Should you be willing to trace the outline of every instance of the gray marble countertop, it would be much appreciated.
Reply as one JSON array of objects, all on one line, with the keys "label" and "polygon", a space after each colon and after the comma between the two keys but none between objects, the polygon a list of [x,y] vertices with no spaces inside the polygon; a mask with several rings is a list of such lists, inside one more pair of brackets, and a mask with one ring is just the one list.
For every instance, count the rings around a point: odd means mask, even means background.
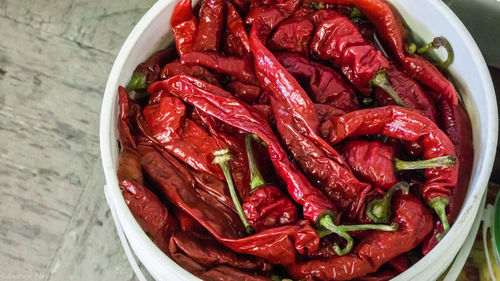
[{"label": "gray marble countertop", "polygon": [[[0,0],[0,280],[136,280],[125,256],[103,195],[104,180],[99,153],[98,123],[102,96],[107,78],[116,54],[134,25],[155,1],[151,0],[134,1],[130,0]],[[496,85],[500,86],[500,71],[491,69]],[[497,165],[494,172],[500,171]]]}]

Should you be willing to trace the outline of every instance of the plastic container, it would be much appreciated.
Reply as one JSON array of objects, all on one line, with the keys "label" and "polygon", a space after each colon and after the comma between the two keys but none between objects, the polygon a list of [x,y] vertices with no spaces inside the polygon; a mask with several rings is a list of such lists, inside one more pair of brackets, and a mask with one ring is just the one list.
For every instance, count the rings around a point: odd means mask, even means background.
[{"label": "plastic container", "polygon": [[[470,231],[479,210],[483,211],[484,205],[481,200],[485,191],[493,163],[497,144],[498,116],[493,86],[484,60],[477,46],[468,31],[448,7],[440,1],[434,0],[391,0],[411,28],[425,40],[429,41],[436,36],[445,36],[453,45],[455,52],[455,60],[450,69],[456,86],[462,95],[463,100],[472,121],[475,154],[471,182],[462,210],[450,231],[440,243],[427,255],[405,272],[398,276],[394,280],[434,280],[443,273],[457,255]],[[100,129],[100,140],[102,161],[107,184],[105,188],[106,197],[115,219],[116,225],[128,256],[140,279],[144,280],[128,247],[129,242],[134,253],[149,272],[156,280],[199,280],[171,260],[158,249],[139,226],[126,205],[119,189],[116,174],[118,150],[116,124],[118,112],[117,89],[118,85],[126,85],[136,65],[143,61],[155,50],[170,43],[172,39],[169,23],[171,13],[177,1],[167,0],[160,0],[147,12],[128,37],[116,59],[108,79],[102,106]]]}]

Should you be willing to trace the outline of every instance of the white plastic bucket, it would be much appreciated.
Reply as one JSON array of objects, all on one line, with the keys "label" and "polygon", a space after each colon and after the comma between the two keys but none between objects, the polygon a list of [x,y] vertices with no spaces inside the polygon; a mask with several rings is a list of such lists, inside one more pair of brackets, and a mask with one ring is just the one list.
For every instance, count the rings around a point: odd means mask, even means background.
[{"label": "white plastic bucket", "polygon": [[[456,221],[450,231],[440,243],[427,255],[405,272],[398,276],[395,280],[433,280],[440,276],[451,263],[464,243],[479,209],[483,207],[481,200],[486,189],[496,150],[498,126],[498,117],[495,94],[486,64],[476,44],[464,26],[445,4],[438,0],[391,0],[414,31],[427,41],[431,41],[434,36],[445,36],[453,46],[455,53],[455,60],[450,69],[471,118],[473,130],[475,157],[470,187],[462,209]],[[127,240],[139,260],[156,280],[199,280],[171,260],[158,249],[139,226],[125,203],[118,185],[116,174],[118,154],[116,122],[118,114],[117,89],[119,85],[126,85],[135,67],[161,46],[165,46],[173,40],[169,22],[171,13],[177,1],[169,0],[160,0],[150,9],[132,31],[118,54],[108,79],[102,106],[100,128],[100,141],[102,161],[107,184],[105,191],[108,203],[114,215],[120,237],[124,239],[124,247],[128,250]],[[132,260],[134,270],[138,269]],[[132,255],[127,251],[128,257]]]}]

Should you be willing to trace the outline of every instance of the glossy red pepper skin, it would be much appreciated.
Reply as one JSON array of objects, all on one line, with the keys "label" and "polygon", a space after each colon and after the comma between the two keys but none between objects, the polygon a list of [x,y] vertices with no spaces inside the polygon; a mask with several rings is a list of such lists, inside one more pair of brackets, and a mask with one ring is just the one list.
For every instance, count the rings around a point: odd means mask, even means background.
[{"label": "glossy red pepper skin", "polygon": [[393,210],[395,214],[393,221],[399,224],[398,230],[394,232],[388,232],[374,231],[357,245],[353,253],[343,256],[339,256],[323,259],[307,261],[289,266],[288,270],[294,279],[333,280],[349,280],[357,278],[376,271],[381,266],[393,258],[414,248],[419,244],[432,229],[432,215],[420,201],[411,195],[405,195],[403,196],[398,196],[393,204]]},{"label": "glossy red pepper skin", "polygon": [[314,222],[322,215],[326,212],[332,212],[334,220],[337,216],[335,206],[325,197],[323,193],[311,185],[292,162],[288,158],[279,141],[270,127],[260,114],[248,105],[234,98],[228,93],[216,87],[190,77],[181,75],[170,79],[166,81],[157,82],[151,85],[148,90],[151,93],[156,92],[162,89],[167,89],[169,93],[178,97],[202,111],[223,122],[247,132],[254,133],[268,145],[268,151],[277,173],[285,182],[289,193],[295,201],[304,207],[303,213],[305,218]]},{"label": "glossy red pepper skin", "polygon": [[178,75],[183,74],[192,76],[196,78],[207,82],[216,85],[220,85],[219,79],[218,75],[211,72],[207,69],[199,65],[186,65],[182,64],[178,61],[174,61],[165,65],[162,70],[160,74],[161,81],[162,80]]},{"label": "glossy red pepper skin", "polygon": [[[437,113],[436,106],[433,101],[419,83],[414,80],[401,70],[399,66],[398,66],[391,62],[390,70],[388,73],[388,80],[392,87],[403,101],[407,109],[415,111],[437,123]],[[383,90],[378,87],[375,91],[375,96],[379,105],[395,105],[394,100]]]},{"label": "glossy red pepper skin", "polygon": [[[214,157],[212,152],[220,148],[215,138],[211,136],[201,127],[185,116],[186,108],[182,101],[177,98],[165,96],[161,98],[159,103],[146,106],[143,111],[145,120],[149,127],[154,138],[168,151],[196,170],[211,174],[220,179],[225,179],[222,171],[218,165],[212,163]],[[185,141],[189,138],[189,142]]]},{"label": "glossy red pepper skin", "polygon": [[192,51],[193,49],[194,42],[196,38],[198,26],[197,20],[193,12],[191,0],[181,0],[174,9],[170,22],[174,36],[178,54],[181,56]]},{"label": "glossy red pepper skin", "polygon": [[302,85],[313,102],[320,104],[325,104],[333,106],[343,111],[348,112],[358,109],[358,102],[355,91],[352,88],[343,78],[343,77],[332,69],[310,60],[305,56],[299,54],[289,53],[274,53],[276,58],[291,75]]},{"label": "glossy red pepper skin", "polygon": [[266,46],[272,51],[283,51],[300,53],[306,55],[308,54],[310,42],[312,38],[314,27],[313,23],[308,18],[290,18],[280,23],[276,30],[268,41]]},{"label": "glossy red pepper skin", "polygon": [[198,25],[196,37],[193,46],[193,51],[218,51],[219,49],[222,33],[224,17],[223,17],[225,5],[225,0],[203,0],[200,7]]},{"label": "glossy red pepper skin", "polygon": [[218,200],[196,189],[179,169],[177,169],[176,159],[168,154],[160,153],[156,148],[149,145],[139,145],[142,166],[149,179],[168,200],[177,207],[189,214],[203,226],[217,240],[232,250],[239,253],[254,255],[265,259],[272,263],[281,264],[289,264],[295,262],[297,253],[303,253],[316,250],[320,240],[313,227],[306,221],[300,221],[294,225],[270,229],[251,236],[243,237],[245,232],[242,224],[239,218],[233,211],[226,208],[221,204],[217,204]]},{"label": "glossy red pepper skin", "polygon": [[[334,116],[338,116],[344,114],[345,112],[336,108],[335,107],[323,104],[314,104],[315,109],[318,117],[319,122],[322,123],[330,120]],[[263,104],[257,104],[252,106],[270,125],[274,126],[276,125],[276,121],[274,117],[271,105]]]},{"label": "glossy red pepper skin", "polygon": [[[460,163],[458,180],[453,192],[449,207],[448,218],[451,224],[455,220],[459,213],[469,185],[474,155],[472,131],[471,121],[462,105],[453,106],[448,99],[442,98],[439,105],[440,119],[439,119],[441,127],[455,146],[457,156]],[[435,246],[439,242],[434,235],[429,235],[422,245],[422,251],[424,255],[428,254]],[[440,221],[436,219],[433,233],[440,233],[444,230]]]},{"label": "glossy red pepper skin", "polygon": [[244,200],[242,206],[246,217],[249,223],[255,230],[257,232],[279,226],[295,224],[298,220],[298,215],[296,206],[283,193],[278,187],[270,185],[266,185],[253,190]]},{"label": "glossy red pepper skin", "polygon": [[232,267],[228,266],[219,266],[208,271],[198,276],[205,281],[270,281],[270,279],[265,277],[241,271]]},{"label": "glossy red pepper skin", "polygon": [[357,140],[349,140],[343,144],[339,151],[343,157],[352,169],[354,174],[361,180],[369,183],[376,187],[382,188],[383,190],[387,190],[392,186],[398,182],[394,170],[393,160],[394,156],[394,150],[391,146],[385,145],[380,142],[375,141]]},{"label": "glossy red pepper skin", "polygon": [[[422,139],[424,146],[424,158],[429,159],[442,156],[452,156],[456,158],[455,147],[448,137],[435,123],[419,114],[396,106],[386,106],[369,109],[360,110],[337,117],[332,118],[331,123],[323,127],[323,136],[327,138],[332,145],[334,145],[347,138],[363,135],[375,135],[379,134],[406,141],[413,142],[418,141]],[[425,172],[426,181],[424,186],[422,195],[425,202],[437,197],[441,197],[449,199],[457,182],[459,163],[450,167],[441,167],[426,169]]]},{"label": "glossy red pepper skin", "polygon": [[258,102],[259,98],[262,94],[262,90],[257,86],[246,84],[236,80],[234,80],[225,85],[225,89],[229,92],[234,96],[244,101],[249,104],[254,104]]},{"label": "glossy red pepper skin", "polygon": [[228,55],[233,56],[242,56],[246,54],[250,53],[250,47],[246,30],[242,19],[240,15],[234,6],[228,1],[226,1],[226,26],[223,43],[223,49]]},{"label": "glossy red pepper skin", "polygon": [[[356,6],[363,14],[375,27],[380,37],[408,74],[421,83],[435,91],[441,93],[447,97],[453,105],[458,105],[458,95],[452,83],[445,78],[430,62],[415,54],[411,55],[407,53],[406,33],[402,23],[400,15],[391,7],[389,3],[383,0],[324,0],[323,3],[340,4],[350,4]],[[312,2],[315,0],[306,0],[303,2]]]},{"label": "glossy red pepper skin", "polygon": [[226,57],[213,52],[193,52],[183,56],[181,59],[182,64],[193,65],[198,64],[216,71],[222,73],[230,75],[241,81],[256,85],[256,80],[253,69],[252,61],[250,57],[238,58],[240,57]]}]

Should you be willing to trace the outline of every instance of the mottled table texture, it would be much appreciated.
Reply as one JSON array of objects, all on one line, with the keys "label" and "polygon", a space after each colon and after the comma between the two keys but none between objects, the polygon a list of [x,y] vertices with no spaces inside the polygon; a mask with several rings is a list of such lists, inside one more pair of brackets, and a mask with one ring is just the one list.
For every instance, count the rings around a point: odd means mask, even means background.
[{"label": "mottled table texture", "polygon": [[[104,180],[99,156],[98,129],[100,106],[106,80],[114,58],[129,32],[155,0],[0,0],[0,280],[66,280],[135,280],[118,239],[103,193]],[[500,71],[491,70],[498,85],[500,81]]]}]

